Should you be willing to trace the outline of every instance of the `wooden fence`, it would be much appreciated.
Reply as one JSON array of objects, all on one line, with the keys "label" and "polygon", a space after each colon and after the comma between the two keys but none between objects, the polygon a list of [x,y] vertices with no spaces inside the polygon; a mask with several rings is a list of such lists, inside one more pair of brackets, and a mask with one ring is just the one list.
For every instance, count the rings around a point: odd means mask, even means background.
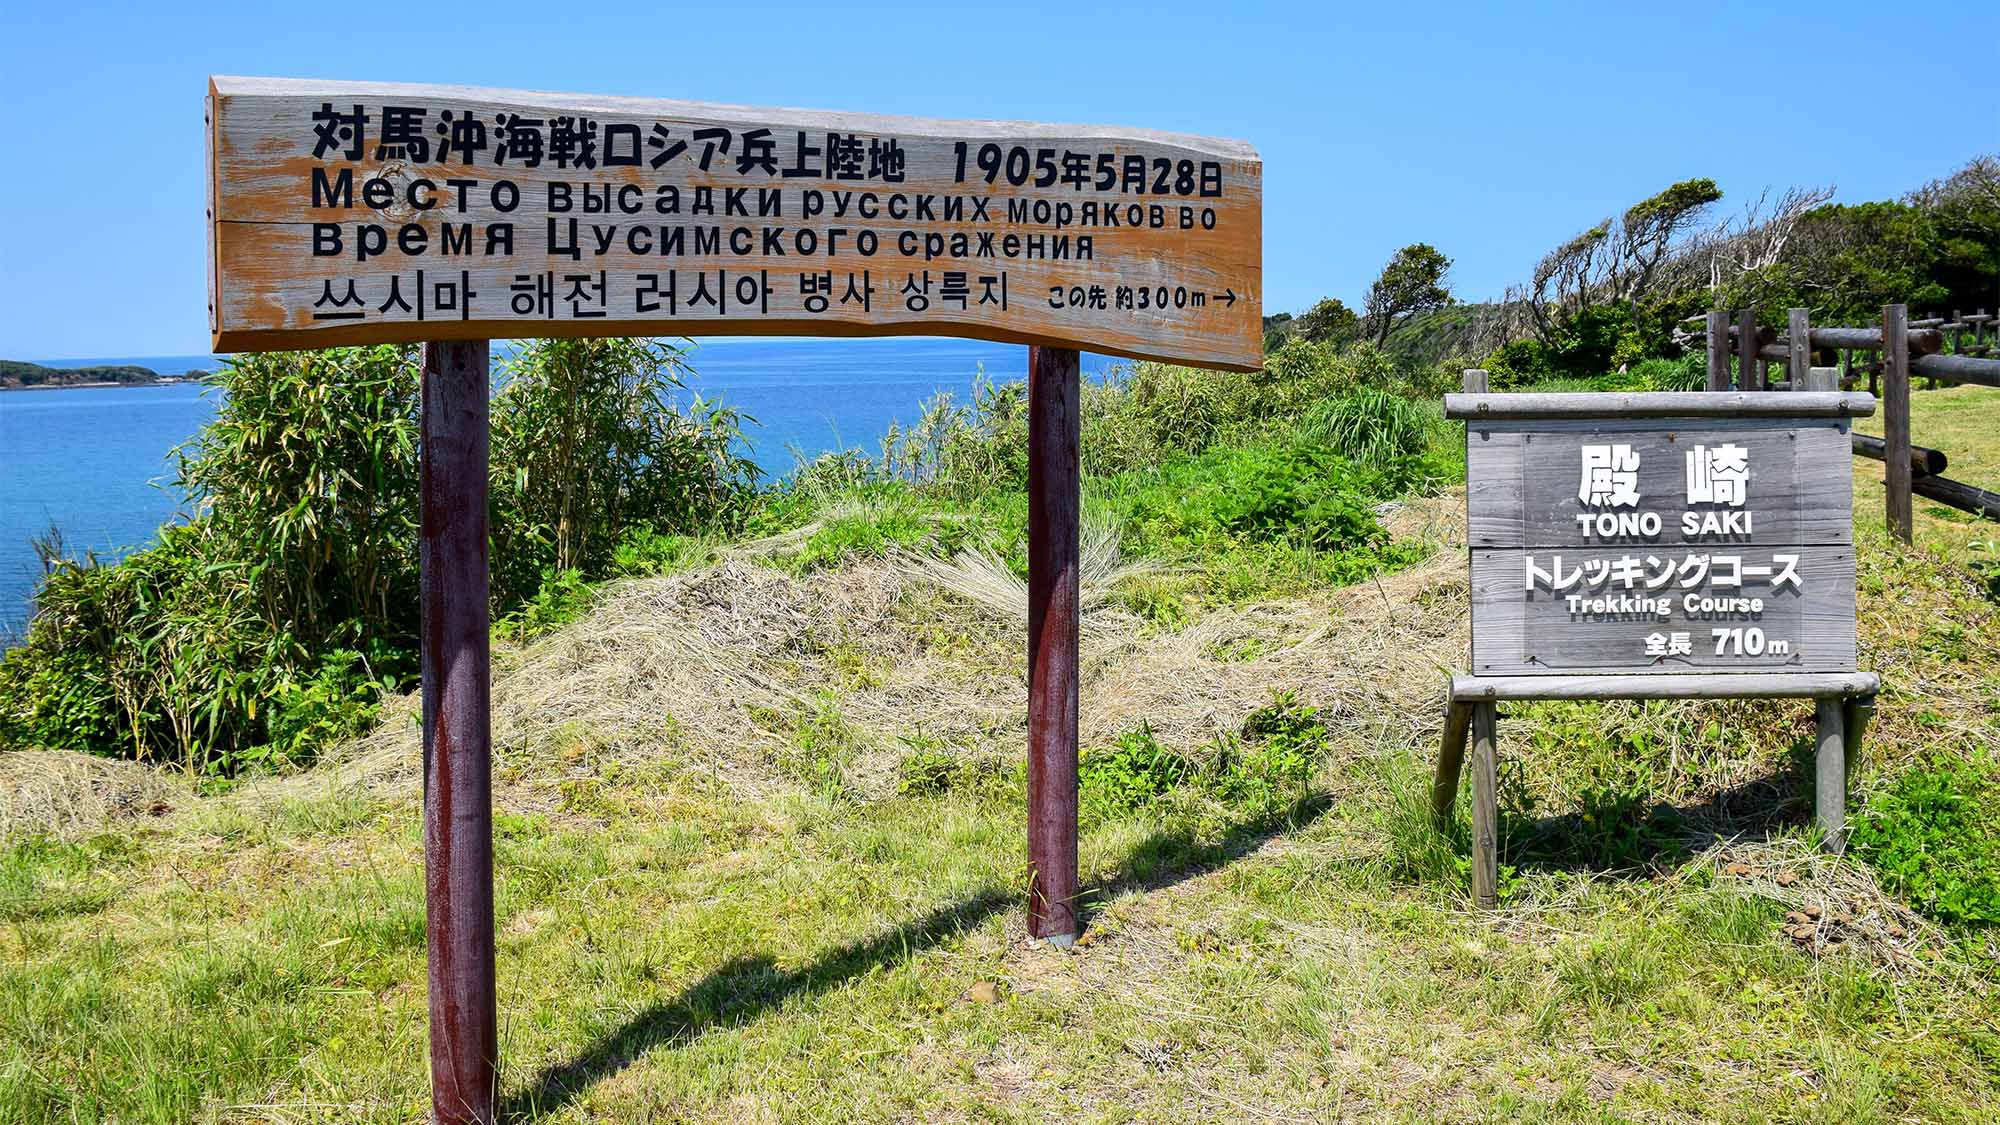
[{"label": "wooden fence", "polygon": [[[1910,420],[1910,379],[1920,376],[1938,383],[1971,384],[2000,388],[2000,324],[1982,309],[1973,315],[1910,321],[1905,304],[1884,306],[1880,328],[1813,328],[1806,309],[1790,309],[1784,333],[1757,324],[1755,309],[1740,312],[1732,325],[1728,312],[1707,313],[1707,387],[1711,390],[1732,390],[1732,355],[1735,359],[1734,388],[1747,390],[1850,388],[1864,376],[1883,406],[1884,437],[1851,434],[1854,454],[1883,461],[1888,525],[1892,534],[1906,543],[1912,538],[1912,494],[1994,519],[2000,519],[2000,494],[1942,477],[1949,460],[1944,451],[1913,445]],[[1814,366],[1815,355],[1836,353],[1840,356],[1839,366]],[[1856,353],[1874,353],[1877,357],[1857,368]],[[1769,378],[1773,369],[1783,372],[1782,381]]]}]

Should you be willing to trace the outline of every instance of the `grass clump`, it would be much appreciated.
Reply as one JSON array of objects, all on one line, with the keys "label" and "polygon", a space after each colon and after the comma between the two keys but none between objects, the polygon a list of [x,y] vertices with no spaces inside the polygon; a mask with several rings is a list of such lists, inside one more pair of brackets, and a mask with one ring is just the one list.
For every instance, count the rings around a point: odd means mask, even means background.
[{"label": "grass clump", "polygon": [[1163,745],[1147,723],[1122,733],[1106,746],[1087,749],[1079,757],[1079,785],[1084,806],[1102,820],[1136,812],[1176,791],[1226,809],[1225,820],[1234,823],[1260,822],[1298,807],[1310,797],[1310,781],[1325,762],[1330,749],[1329,735],[1317,708],[1303,702],[1295,691],[1276,691],[1269,702],[1253,710],[1237,731],[1226,732],[1204,745],[1186,753]]},{"label": "grass clump", "polygon": [[1160,744],[1149,725],[1144,724],[1119,736],[1108,746],[1091,748],[1078,756],[1079,799],[1099,816],[1114,816],[1139,809],[1195,776],[1198,767],[1188,758]]}]

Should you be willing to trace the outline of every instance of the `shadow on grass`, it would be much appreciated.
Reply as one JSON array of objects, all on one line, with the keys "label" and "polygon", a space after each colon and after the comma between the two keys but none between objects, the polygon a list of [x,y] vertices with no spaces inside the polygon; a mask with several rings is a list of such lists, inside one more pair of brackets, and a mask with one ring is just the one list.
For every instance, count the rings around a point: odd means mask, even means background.
[{"label": "shadow on grass", "polygon": [[[745,1025],[793,997],[816,995],[879,966],[896,964],[984,922],[995,913],[1023,906],[1018,895],[995,889],[947,905],[879,935],[837,950],[798,970],[782,971],[768,955],[738,956],[671,999],[650,1006],[570,1060],[541,1069],[522,1091],[506,1100],[501,1120],[520,1121],[559,1110],[593,1085],[624,1070],[654,1048],[685,1045],[712,1029]],[[1134,848],[1113,880],[1085,891],[1088,898],[1106,897],[1130,889],[1157,890],[1220,867],[1254,851],[1270,839],[1315,820],[1331,807],[1331,797],[1316,797],[1277,813],[1238,826],[1218,840],[1205,842],[1191,833],[1161,830]]]},{"label": "shadow on grass", "polygon": [[[1309,825],[1331,809],[1334,799],[1328,794],[1315,794],[1289,807],[1233,826],[1219,840],[1204,840],[1191,829],[1176,828],[1159,830],[1135,846],[1120,865],[1119,871],[1110,881],[1085,889],[1086,900],[1108,898],[1130,890],[1153,892],[1223,867],[1257,850],[1270,840]],[[1083,921],[1088,924],[1088,910]]]},{"label": "shadow on grass", "polygon": [[1015,896],[993,890],[939,908],[919,918],[861,942],[848,945],[807,966],[793,971],[780,970],[768,955],[738,956],[667,1002],[655,1003],[566,1063],[543,1068],[522,1092],[507,1100],[502,1120],[516,1121],[557,1110],[596,1083],[619,1072],[656,1047],[682,1045],[713,1028],[744,1025],[793,996],[817,994],[878,966],[898,962],[982,922],[994,913],[1015,904]]},{"label": "shadow on grass", "polygon": [[[1525,870],[1582,872],[1613,876],[1643,877],[1659,868],[1672,866],[1717,843],[1741,837],[1767,837],[1776,830],[1796,827],[1809,821],[1812,798],[1810,743],[1795,743],[1784,766],[1770,774],[1719,791],[1702,800],[1678,804],[1650,799],[1638,789],[1608,786],[1584,792],[1576,811],[1556,815],[1525,816],[1502,811],[1503,862]],[[1454,838],[1456,849],[1464,853],[1470,842]]]}]

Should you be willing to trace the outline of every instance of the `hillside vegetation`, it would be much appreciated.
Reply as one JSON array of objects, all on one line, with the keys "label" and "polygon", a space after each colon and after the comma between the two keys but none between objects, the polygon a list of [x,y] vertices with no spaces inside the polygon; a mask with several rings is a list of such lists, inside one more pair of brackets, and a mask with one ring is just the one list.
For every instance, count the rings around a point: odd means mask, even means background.
[{"label": "hillside vegetation", "polygon": [[52,368],[24,361],[0,360],[0,388],[32,388],[114,383],[119,384],[145,384],[157,381],[159,376],[151,369],[135,365],[106,365],[71,368]]},{"label": "hillside vegetation", "polygon": [[[1091,412],[1100,462],[1088,483],[1082,860],[1092,906],[1085,940],[1069,955],[1025,942],[1019,504],[1001,435],[1021,422],[1013,393],[995,388],[975,412],[942,402],[878,458],[821,461],[762,526],[734,539],[627,539],[620,580],[555,588],[509,619],[495,674],[497,857],[505,1100],[526,1120],[1303,1120],[1341,1117],[1863,1121],[1984,1119],[2000,1094],[2000,952],[1980,918],[1996,882],[1991,809],[2000,689],[1992,526],[1920,502],[1914,550],[1885,540],[1874,462],[1856,462],[1863,659],[1888,685],[1855,778],[1866,845],[1845,861],[1818,852],[1808,825],[1811,710],[1799,703],[1537,704],[1503,712],[1503,907],[1468,909],[1464,824],[1440,837],[1423,814],[1446,677],[1466,643],[1461,493],[1449,483],[1457,434],[1432,418],[1344,428],[1362,397],[1301,411],[1259,441],[1152,459],[1136,455],[1231,384],[1155,371]],[[8,1120],[421,1120],[427,1105],[417,707],[402,695],[367,736],[337,744],[309,768],[218,789],[131,763],[47,750],[0,755],[0,1116]],[[1916,395],[1916,429],[1971,465],[2000,465],[2000,393],[1969,389]],[[1353,461],[1349,433],[1387,430],[1405,442]],[[1929,867],[1908,856],[1942,838],[1961,851]],[[1217,396],[1208,417],[1226,434],[1235,409]]]}]

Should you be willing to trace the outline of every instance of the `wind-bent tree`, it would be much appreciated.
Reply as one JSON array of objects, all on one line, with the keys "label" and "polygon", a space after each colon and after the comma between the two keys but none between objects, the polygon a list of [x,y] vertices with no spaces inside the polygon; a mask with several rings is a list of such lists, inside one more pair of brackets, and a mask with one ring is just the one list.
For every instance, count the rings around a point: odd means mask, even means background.
[{"label": "wind-bent tree", "polygon": [[1621,274],[1618,294],[1629,301],[1633,325],[1638,327],[1642,303],[1662,262],[1667,258],[1678,237],[1698,220],[1708,205],[1722,198],[1722,193],[1713,179],[1702,177],[1679,182],[1629,208],[1622,217]]},{"label": "wind-bent tree", "polygon": [[1365,314],[1378,346],[1384,344],[1392,330],[1418,313],[1448,305],[1452,300],[1444,279],[1452,261],[1430,244],[1416,243],[1399,249],[1369,288],[1365,304]]},{"label": "wind-bent tree", "polygon": [[1529,285],[1523,294],[1536,335],[1545,346],[1554,346],[1564,325],[1592,300],[1592,295],[1603,288],[1608,268],[1616,250],[1605,245],[1610,236],[1609,220],[1575,236],[1548,253],[1536,266]]}]

